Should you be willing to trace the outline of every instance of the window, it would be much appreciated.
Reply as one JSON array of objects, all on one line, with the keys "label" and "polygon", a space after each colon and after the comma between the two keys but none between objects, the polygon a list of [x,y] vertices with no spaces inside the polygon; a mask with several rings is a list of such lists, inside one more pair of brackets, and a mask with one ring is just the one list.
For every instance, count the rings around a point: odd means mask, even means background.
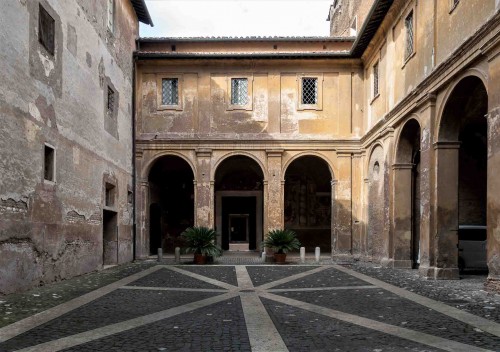
[{"label": "window", "polygon": [[303,77],[302,80],[301,103],[307,105],[313,105],[318,103],[318,80],[317,78],[307,77]]},{"label": "window", "polygon": [[231,78],[231,105],[246,105],[248,102],[248,78]]},{"label": "window", "polygon": [[133,192],[129,190],[127,193],[127,199],[129,204],[132,204],[133,202]]},{"label": "window", "polygon": [[109,86],[108,85],[107,104],[107,109],[108,115],[112,116],[114,112],[115,108],[115,93],[113,89]]},{"label": "window", "polygon": [[55,32],[55,22],[53,18],[49,14],[40,3],[39,8],[39,27],[38,29],[39,41],[42,45],[48,52],[50,55],[54,55],[55,46],[54,42]]},{"label": "window", "polygon": [[112,33],[114,30],[114,0],[108,0],[107,10],[107,24],[108,28]]},{"label": "window", "polygon": [[55,180],[55,171],[54,173],[55,167],[55,149],[48,145],[44,145],[44,180],[46,180],[54,182]]},{"label": "window", "polygon": [[406,42],[405,59],[407,59],[413,54],[414,50],[414,20],[413,11],[411,11],[405,19],[406,37]]},{"label": "window", "polygon": [[106,183],[105,186],[105,206],[109,207],[113,207],[115,204],[115,195],[116,191],[115,190],[115,186],[109,183]]},{"label": "window", "polygon": [[162,81],[162,105],[178,105],[179,101],[178,82],[178,78],[163,78]]},{"label": "window", "polygon": [[379,94],[379,63],[378,61],[374,64],[373,69],[373,97],[377,97]]}]

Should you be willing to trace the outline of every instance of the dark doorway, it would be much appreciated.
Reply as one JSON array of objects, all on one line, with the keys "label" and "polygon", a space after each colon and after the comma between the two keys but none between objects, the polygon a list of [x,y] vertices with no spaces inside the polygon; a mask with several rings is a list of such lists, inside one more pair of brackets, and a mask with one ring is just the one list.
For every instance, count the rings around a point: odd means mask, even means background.
[{"label": "dark doorway", "polygon": [[150,255],[156,255],[158,248],[162,248],[164,252],[172,253],[177,246],[181,247],[180,235],[185,229],[194,225],[194,176],[191,168],[187,162],[181,158],[176,156],[164,156],[157,160],[151,170],[149,175],[150,195],[150,211],[149,216],[150,226],[149,230],[150,234]]},{"label": "dark doorway", "polygon": [[118,264],[118,237],[117,216],[116,212],[107,210],[103,210],[103,265],[107,265]]},{"label": "dark doorway", "polygon": [[331,252],[331,204],[332,200],[331,189],[331,184],[332,176],[326,162],[320,158],[315,156],[304,156],[293,161],[288,167],[285,174],[285,185],[284,210],[285,228],[290,229],[296,232],[301,243],[306,249],[306,251],[314,251],[315,247],[319,246],[322,251]]},{"label": "dark doorway", "polygon": [[215,177],[216,229],[218,233],[218,242],[224,250],[247,250],[255,250],[259,248],[262,240],[262,217],[263,197],[262,193],[263,185],[263,174],[259,165],[253,160],[245,156],[232,156],[223,161],[217,169]]}]

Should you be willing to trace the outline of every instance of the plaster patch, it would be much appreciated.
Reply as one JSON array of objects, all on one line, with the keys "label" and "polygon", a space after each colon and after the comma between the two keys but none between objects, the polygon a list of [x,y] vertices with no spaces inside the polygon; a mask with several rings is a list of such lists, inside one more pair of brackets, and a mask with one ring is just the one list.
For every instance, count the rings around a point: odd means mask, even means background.
[{"label": "plaster patch", "polygon": [[25,120],[25,135],[26,139],[30,142],[34,142],[36,139],[37,134],[40,129],[40,127],[39,127],[31,121],[29,120]]},{"label": "plaster patch", "polygon": [[46,57],[41,51],[38,51],[39,56],[41,61],[44,68],[46,78],[47,77],[49,77],[51,72],[54,68],[54,62]]},{"label": "plaster patch", "polygon": [[29,103],[29,107],[28,108],[30,115],[38,121],[41,122],[43,122],[43,120],[41,116],[41,114],[37,106],[33,103]]}]

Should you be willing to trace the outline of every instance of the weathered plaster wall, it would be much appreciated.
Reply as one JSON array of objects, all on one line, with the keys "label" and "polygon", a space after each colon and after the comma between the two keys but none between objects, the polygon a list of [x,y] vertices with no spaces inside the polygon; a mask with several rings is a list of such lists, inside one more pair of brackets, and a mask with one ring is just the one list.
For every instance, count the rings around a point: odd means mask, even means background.
[{"label": "weathered plaster wall", "polygon": [[351,32],[350,29],[354,19],[357,18],[357,31],[359,31],[363,24],[375,0],[338,0],[332,2],[338,6],[331,6],[329,15],[330,21],[330,36],[347,37],[351,36]]},{"label": "weathered plaster wall", "polygon": [[[119,262],[130,261],[132,256],[131,219],[132,209],[126,194],[131,184],[131,153],[132,149],[131,128],[132,63],[131,56],[137,31],[137,20],[129,1],[117,1],[114,34],[107,33],[102,7],[105,1],[81,2],[84,8],[75,1],[40,0],[41,5],[55,18],[55,55],[50,55],[38,41],[39,1],[13,1],[4,7],[0,15],[3,28],[0,37],[3,47],[0,57],[0,113],[2,122],[0,144],[0,293],[10,293],[41,284],[74,276],[100,268],[103,260],[102,210],[104,202],[104,176],[111,175],[116,182],[117,194],[114,210],[118,213],[119,241]],[[55,148],[55,182],[44,180],[44,146],[45,142]],[[111,117],[104,113],[107,95],[106,82],[111,82],[121,97],[116,104],[117,114]],[[107,118],[112,118],[116,133],[108,133],[105,129]]]}]

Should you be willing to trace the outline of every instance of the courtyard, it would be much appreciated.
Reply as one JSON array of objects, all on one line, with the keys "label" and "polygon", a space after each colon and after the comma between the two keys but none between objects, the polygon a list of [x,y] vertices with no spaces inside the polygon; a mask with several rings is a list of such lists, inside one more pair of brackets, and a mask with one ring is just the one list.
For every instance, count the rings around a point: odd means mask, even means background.
[{"label": "courtyard", "polygon": [[174,265],[172,257],[160,263],[153,260],[131,263],[37,288],[24,293],[0,297],[0,351],[403,351],[498,351],[500,347],[500,296],[482,291],[484,277],[465,275],[462,280],[442,281],[429,281],[419,278],[415,270],[401,270],[382,268],[370,263],[336,264],[325,258],[318,263],[310,259],[303,265],[293,256],[287,265],[265,265],[250,257],[225,257],[220,264],[200,266],[186,264]]}]

